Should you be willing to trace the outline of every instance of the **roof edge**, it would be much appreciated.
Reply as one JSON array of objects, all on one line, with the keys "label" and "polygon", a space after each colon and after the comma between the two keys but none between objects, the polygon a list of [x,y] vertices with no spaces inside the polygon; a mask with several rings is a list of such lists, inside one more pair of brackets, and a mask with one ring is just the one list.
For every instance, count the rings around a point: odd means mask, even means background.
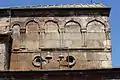
[{"label": "roof edge", "polygon": [[20,6],[6,7],[0,7],[0,9],[28,9],[41,8],[39,9],[48,8],[111,8],[109,7],[108,7],[101,3],[94,3],[92,4],[61,4],[49,5],[45,5],[31,6]]}]

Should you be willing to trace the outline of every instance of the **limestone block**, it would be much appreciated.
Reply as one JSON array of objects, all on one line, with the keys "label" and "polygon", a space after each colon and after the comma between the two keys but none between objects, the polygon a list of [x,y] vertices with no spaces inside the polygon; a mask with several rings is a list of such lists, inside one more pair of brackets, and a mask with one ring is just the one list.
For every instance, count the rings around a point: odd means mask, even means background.
[{"label": "limestone block", "polygon": [[101,16],[103,20],[107,22],[109,19],[109,18],[105,16]]},{"label": "limestone block", "polygon": [[0,54],[0,70],[4,70],[5,68],[5,63],[6,59],[5,61],[5,55],[4,54]]},{"label": "limestone block", "polygon": [[87,43],[87,47],[94,48],[103,48],[104,47],[103,43],[99,40],[87,40],[86,45]]},{"label": "limestone block", "polygon": [[58,40],[48,40],[44,42],[44,47],[47,48],[53,48],[60,47],[60,41]]},{"label": "limestone block", "polygon": [[111,40],[104,40],[104,42],[103,43],[106,48],[111,48]]},{"label": "limestone block", "polygon": [[86,64],[87,68],[101,68],[101,64],[100,61],[87,61]]},{"label": "limestone block", "polygon": [[30,61],[31,61],[32,64],[32,54],[24,53],[21,54],[19,54],[18,57],[18,62],[22,62],[27,61],[25,62]]},{"label": "limestone block", "polygon": [[59,40],[57,39],[60,39],[60,36],[58,32],[52,32],[52,34],[51,35],[53,36],[50,38],[54,40],[55,39]]},{"label": "limestone block", "polygon": [[99,56],[100,58],[100,60],[111,60],[111,53],[109,52],[99,52],[95,54],[101,55]]},{"label": "limestone block", "polygon": [[64,46],[66,47],[70,47],[72,45],[72,41],[70,40],[64,40]]},{"label": "limestone block", "polygon": [[5,54],[6,50],[4,49],[6,48],[4,43],[0,43],[0,54]]},{"label": "limestone block", "polygon": [[104,54],[106,55],[107,59],[108,60],[112,60],[112,55],[113,54],[109,53]]},{"label": "limestone block", "polygon": [[47,34],[46,32],[44,36],[46,40],[51,39],[60,39],[60,36],[58,32],[47,32]]},{"label": "limestone block", "polygon": [[82,36],[80,32],[68,32],[64,33],[64,36],[63,36],[66,41],[66,39],[71,40],[83,40],[81,39],[82,37]]},{"label": "limestone block", "polygon": [[6,59],[5,61],[6,57],[5,59],[6,48],[4,43],[1,43],[0,46],[0,70],[4,70],[5,68],[5,67]]},{"label": "limestone block", "polygon": [[82,41],[80,40],[72,40],[72,43],[70,47],[73,48],[80,48],[82,45]]},{"label": "limestone block", "polygon": [[101,39],[99,40],[105,40],[105,36],[106,38],[105,33],[106,32],[88,32],[87,35],[87,39],[97,40]]},{"label": "limestone block", "polygon": [[93,60],[89,61],[83,60],[78,61],[80,62],[80,69],[94,69],[101,68],[101,61],[95,61]]},{"label": "limestone block", "polygon": [[29,39],[26,43],[26,48],[29,50],[38,50],[39,48],[39,44],[41,44],[37,41],[29,41]]},{"label": "limestone block", "polygon": [[47,63],[44,67],[44,69],[59,69],[59,64],[60,66],[59,62],[55,61],[50,61],[50,63]]},{"label": "limestone block", "polygon": [[111,68],[112,66],[112,65],[111,61],[102,61],[101,63],[101,67],[106,68]]},{"label": "limestone block", "polygon": [[25,22],[26,19],[27,21],[28,17],[12,17],[11,19],[11,23],[15,22],[16,21]]},{"label": "limestone block", "polygon": [[110,53],[98,53],[94,52],[92,53],[88,53],[86,54],[87,58],[87,60],[111,60],[111,57]]},{"label": "limestone block", "polygon": [[15,61],[19,61],[18,60],[19,55],[17,54],[13,54],[15,53],[11,54],[11,63]]},{"label": "limestone block", "polygon": [[99,55],[97,55],[94,53],[88,53],[86,54],[87,60],[100,60]]},{"label": "limestone block", "polygon": [[10,24],[9,21],[9,17],[2,17],[4,18],[0,18],[0,26],[8,26]]},{"label": "limestone block", "polygon": [[74,52],[70,52],[69,55],[74,56],[76,60],[79,60],[77,61],[82,60],[87,60],[86,55],[86,53],[84,52],[72,51]]}]

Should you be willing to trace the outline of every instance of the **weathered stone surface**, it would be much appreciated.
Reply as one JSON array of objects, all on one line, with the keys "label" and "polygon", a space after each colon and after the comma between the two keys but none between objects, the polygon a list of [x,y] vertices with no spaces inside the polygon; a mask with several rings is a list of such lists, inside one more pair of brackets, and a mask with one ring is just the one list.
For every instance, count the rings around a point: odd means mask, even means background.
[{"label": "weathered stone surface", "polygon": [[10,57],[7,57],[8,53],[7,51],[8,51],[5,41],[6,41],[4,37],[3,40],[0,40],[1,41],[0,44],[0,70],[7,70],[8,63],[8,59],[6,59]]},{"label": "weathered stone surface", "polygon": [[[3,33],[7,31],[12,31],[12,35],[11,36],[13,41],[9,42],[9,43],[4,40],[3,41],[1,37],[0,43],[5,42],[8,46],[7,47],[1,46],[3,44],[0,44],[0,57],[2,60],[0,63],[0,69],[4,71],[4,61],[6,64],[6,58],[2,57],[7,55],[6,54],[11,54],[10,67],[11,70],[30,70],[51,69],[78,69],[99,68],[107,68],[111,67],[111,50],[110,52],[111,46],[111,41],[109,37],[110,31],[108,30],[110,26],[108,24],[110,23],[106,23],[108,20],[108,15],[101,15],[102,12],[100,10],[97,12],[93,10],[89,11],[89,10],[85,12],[84,10],[79,11],[73,10],[67,11],[67,12],[61,9],[61,11],[57,10],[51,10],[48,12],[45,8],[44,12],[43,10],[34,10],[31,12],[27,12],[23,10],[24,11],[23,13],[19,12],[19,10],[14,12],[14,9],[13,12],[14,13],[11,17],[0,17],[0,30]],[[44,58],[45,64],[44,63],[38,67],[34,66],[32,62],[36,55],[40,56]],[[35,61],[39,63],[40,63],[41,59],[39,59]],[[11,53],[8,53],[7,49],[11,50],[12,50]],[[73,58],[67,59],[68,56]],[[71,66],[67,64],[72,64],[72,66]],[[104,50],[108,50],[108,52],[106,51]],[[17,17],[15,16],[18,15]],[[8,45],[11,44],[10,46]]]},{"label": "weathered stone surface", "polygon": [[[39,70],[41,69],[41,65],[40,67],[34,67],[36,66],[32,65],[32,61],[35,56],[40,56],[40,54],[45,61],[47,63],[43,64],[45,63],[42,64],[42,69],[60,69],[58,68],[65,69],[69,69],[68,64],[68,62],[66,62],[66,58],[69,54],[69,56],[73,56],[75,58],[76,62],[76,64],[70,69],[88,69],[89,67],[89,69],[93,68],[91,69],[96,68],[94,69],[101,68],[105,68],[109,67],[107,68],[111,67],[111,62],[110,53],[106,52],[107,53],[103,52],[95,52],[91,51],[93,52],[80,51],[76,50],[72,51],[67,52],[69,51],[59,51],[55,50],[57,51],[50,51],[50,55],[52,56],[52,60],[51,58],[49,61],[49,64],[47,59],[45,59],[48,54],[48,51],[41,52],[41,54],[39,52],[35,53],[28,53],[30,52],[24,53],[16,53],[18,54],[13,53],[11,61],[11,69],[20,70]],[[59,61],[59,56],[62,54],[64,57],[59,63],[58,59]],[[16,65],[17,65],[17,64],[21,66],[17,66],[14,69],[14,61]],[[108,57],[110,58],[107,58]]]},{"label": "weathered stone surface", "polygon": [[101,60],[106,61],[104,60],[108,61],[106,60],[111,60],[111,53],[99,52],[91,52],[86,54],[87,60]]},{"label": "weathered stone surface", "polygon": [[4,54],[0,54],[0,70],[4,70],[5,68],[4,69],[5,63],[5,55]]},{"label": "weathered stone surface", "polygon": [[112,66],[110,65],[112,65],[111,61],[102,61],[101,64],[102,67],[105,68],[111,68]]}]

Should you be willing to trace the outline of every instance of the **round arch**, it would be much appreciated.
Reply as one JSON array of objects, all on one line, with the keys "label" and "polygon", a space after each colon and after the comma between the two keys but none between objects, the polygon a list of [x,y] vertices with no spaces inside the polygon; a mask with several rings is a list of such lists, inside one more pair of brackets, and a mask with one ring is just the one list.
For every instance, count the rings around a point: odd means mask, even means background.
[{"label": "round arch", "polygon": [[[57,21],[51,20],[46,20],[44,23],[44,27],[43,28],[45,31],[43,35],[44,37],[44,38],[43,42],[44,40],[43,44],[44,42],[44,47],[49,48],[55,48],[60,46],[60,39],[59,26]],[[54,43],[56,44],[53,44]]]},{"label": "round arch", "polygon": [[[64,45],[72,48],[78,47],[79,49],[82,45],[82,39],[81,26],[79,23],[79,22],[72,20],[70,20],[66,22],[64,26],[63,40]],[[69,23],[70,23],[70,24],[69,25]]]},{"label": "round arch", "polygon": [[81,30],[81,26],[79,22],[72,20],[70,20],[66,22],[64,26],[65,27],[68,23],[73,22],[79,25],[79,26]]},{"label": "round arch", "polygon": [[105,26],[103,27],[106,28],[106,26],[102,21],[95,19],[90,21],[89,21],[86,26],[87,28],[88,24],[89,24],[95,21],[100,23]]},{"label": "round arch", "polygon": [[53,23],[57,24],[58,28],[59,27],[58,22],[53,20],[49,20],[45,21],[45,24],[44,25],[49,22],[53,22]]},{"label": "round arch", "polygon": [[[45,20],[44,26],[48,23],[51,22],[55,23],[56,24],[58,28],[58,32],[60,32],[59,27],[60,29],[58,22],[53,20],[47,20],[46,22]],[[45,27],[43,27],[44,28],[45,30]]]},{"label": "round arch", "polygon": [[13,28],[13,26],[18,25],[20,26],[20,29],[23,25],[23,23],[18,21],[14,21],[16,22],[11,23],[11,28]]},{"label": "round arch", "polygon": [[20,32],[20,27],[21,27],[20,23],[16,22],[15,21],[11,27],[12,27],[12,35],[11,36],[13,40],[12,47],[13,50],[19,50],[20,46],[20,35],[21,37]]},{"label": "round arch", "polygon": [[[26,48],[28,48],[28,50],[36,50],[40,47],[39,43],[40,44],[39,40],[40,36],[39,32],[41,27],[40,28],[39,21],[37,19],[33,18],[29,18],[25,21],[24,26],[26,29],[26,37],[25,35],[26,39]],[[32,25],[31,26],[31,24],[32,24]],[[34,46],[34,47],[33,48],[33,46]]]},{"label": "round arch", "polygon": [[[87,30],[86,35],[87,36],[86,39],[86,45],[89,47],[96,47],[94,48],[104,47],[104,44],[103,43],[106,39],[106,32],[105,28],[106,30],[106,25],[102,22],[99,20],[95,19],[90,21],[89,21],[86,26]],[[98,24],[96,25],[95,25],[96,22]],[[99,37],[98,38],[98,36],[99,36]],[[95,22],[95,23],[94,23],[94,22]]]},{"label": "round arch", "polygon": [[70,20],[66,22],[64,26],[64,30],[67,24],[72,22],[73,23],[78,24],[78,25],[80,29],[79,31],[81,32],[81,26],[79,22],[72,20]]},{"label": "round arch", "polygon": [[30,18],[26,20],[24,24],[24,26],[25,28],[27,24],[31,22],[36,22],[34,23],[38,24],[39,28],[40,28],[39,20],[34,18]]}]

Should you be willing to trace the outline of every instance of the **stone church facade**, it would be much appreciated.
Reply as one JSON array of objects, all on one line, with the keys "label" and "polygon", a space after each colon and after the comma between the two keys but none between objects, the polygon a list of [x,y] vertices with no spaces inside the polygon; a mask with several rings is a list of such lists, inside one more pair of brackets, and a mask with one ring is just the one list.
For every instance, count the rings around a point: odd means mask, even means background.
[{"label": "stone church facade", "polygon": [[58,5],[32,6],[20,7],[4,8],[0,9],[0,63],[0,70],[2,71],[6,70],[15,71],[21,71],[42,70],[66,70],[73,69],[71,70],[90,69],[95,69],[110,68],[112,67],[111,56],[111,42],[110,33],[109,16],[110,8],[107,7],[101,4],[77,4],[75,5]]}]

